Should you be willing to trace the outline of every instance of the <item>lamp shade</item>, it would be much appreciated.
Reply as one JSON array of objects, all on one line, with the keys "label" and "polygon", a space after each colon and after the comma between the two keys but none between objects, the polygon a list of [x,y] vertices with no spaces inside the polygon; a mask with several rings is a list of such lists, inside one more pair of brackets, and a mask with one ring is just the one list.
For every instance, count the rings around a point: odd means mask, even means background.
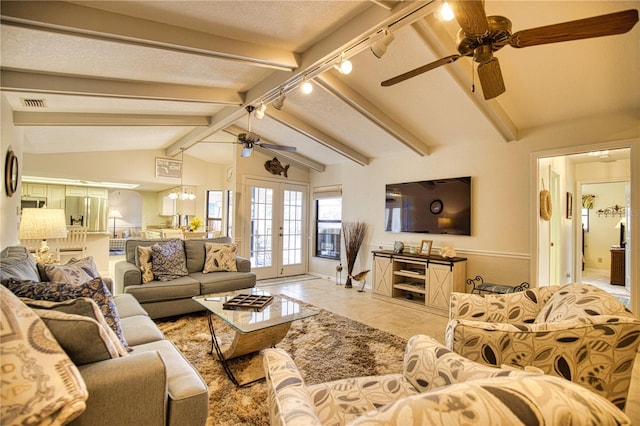
[{"label": "lamp shade", "polygon": [[24,208],[22,212],[19,231],[19,238],[24,240],[29,239],[40,239],[42,240],[67,237],[67,230],[65,220],[65,211],[61,209],[35,208]]},{"label": "lamp shade", "polygon": [[109,213],[108,217],[111,218],[119,219],[122,218],[122,214],[116,209],[112,209]]}]

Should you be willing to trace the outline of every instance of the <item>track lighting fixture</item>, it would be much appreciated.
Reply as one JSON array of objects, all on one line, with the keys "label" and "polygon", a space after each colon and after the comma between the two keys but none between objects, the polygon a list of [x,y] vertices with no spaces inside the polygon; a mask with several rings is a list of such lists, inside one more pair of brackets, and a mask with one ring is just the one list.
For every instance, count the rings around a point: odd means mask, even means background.
[{"label": "track lighting fixture", "polygon": [[349,60],[344,58],[344,53],[342,53],[341,56],[340,62],[334,66],[339,72],[346,75],[350,73],[352,70],[352,64]]},{"label": "track lighting fixture", "polygon": [[305,94],[309,94],[313,92],[313,86],[310,81],[305,80],[301,87],[303,93]]},{"label": "track lighting fixture", "polygon": [[255,118],[260,120],[264,118],[265,112],[267,108],[267,105],[261,102],[261,105],[257,108],[255,109],[254,114]]},{"label": "track lighting fixture", "polygon": [[381,39],[375,42],[370,48],[372,52],[377,58],[381,58],[386,52],[389,45],[393,42],[394,38],[394,34],[385,29],[384,35]]},{"label": "track lighting fixture", "polygon": [[278,110],[282,110],[286,96],[283,90],[281,90],[280,93],[279,97],[275,100],[273,101],[271,105],[276,109]]},{"label": "track lighting fixture", "polygon": [[453,20],[455,17],[453,11],[450,6],[446,1],[444,1],[440,9],[440,15],[441,19],[448,22],[449,21]]}]

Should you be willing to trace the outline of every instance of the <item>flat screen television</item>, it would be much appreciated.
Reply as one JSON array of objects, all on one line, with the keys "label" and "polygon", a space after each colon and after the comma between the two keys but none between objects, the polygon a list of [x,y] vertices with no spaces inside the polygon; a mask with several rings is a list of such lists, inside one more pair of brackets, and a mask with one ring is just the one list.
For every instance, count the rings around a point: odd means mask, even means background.
[{"label": "flat screen television", "polygon": [[471,235],[471,177],[454,178],[391,184],[386,184],[385,199],[385,230],[389,232],[401,232],[464,235]]}]

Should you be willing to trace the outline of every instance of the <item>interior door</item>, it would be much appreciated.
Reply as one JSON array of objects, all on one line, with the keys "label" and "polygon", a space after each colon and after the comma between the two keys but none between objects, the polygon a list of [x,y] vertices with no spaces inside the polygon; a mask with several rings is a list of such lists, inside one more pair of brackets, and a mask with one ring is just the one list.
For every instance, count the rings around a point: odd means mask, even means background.
[{"label": "interior door", "polygon": [[258,279],[274,278],[302,274],[306,272],[307,259],[306,240],[306,219],[307,189],[306,185],[286,183],[254,179],[247,179],[246,186],[249,194],[247,207],[249,220],[244,234],[249,237],[250,256],[252,271],[256,273]]}]

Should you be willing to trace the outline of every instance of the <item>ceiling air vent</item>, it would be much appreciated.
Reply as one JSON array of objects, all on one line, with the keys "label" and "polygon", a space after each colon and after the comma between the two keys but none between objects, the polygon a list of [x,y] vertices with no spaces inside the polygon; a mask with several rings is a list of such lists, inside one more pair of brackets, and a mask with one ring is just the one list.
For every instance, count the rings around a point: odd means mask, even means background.
[{"label": "ceiling air vent", "polygon": [[21,98],[21,103],[22,101],[23,106],[27,107],[38,108],[46,108],[46,100],[44,99],[31,99]]}]

